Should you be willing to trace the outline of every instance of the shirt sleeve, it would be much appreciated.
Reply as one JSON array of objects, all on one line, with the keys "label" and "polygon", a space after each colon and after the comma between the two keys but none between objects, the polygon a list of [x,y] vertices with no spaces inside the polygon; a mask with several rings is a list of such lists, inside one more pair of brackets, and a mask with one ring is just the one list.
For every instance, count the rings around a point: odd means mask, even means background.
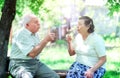
[{"label": "shirt sleeve", "polygon": [[94,46],[95,44],[95,49],[98,56],[99,57],[105,56],[106,55],[105,44],[103,39],[101,38],[103,37],[98,37],[95,41]]},{"label": "shirt sleeve", "polygon": [[33,44],[28,36],[23,35],[19,35],[16,39],[16,44],[17,46],[24,55],[27,56],[30,51],[32,51],[33,47],[34,49],[34,44]]}]

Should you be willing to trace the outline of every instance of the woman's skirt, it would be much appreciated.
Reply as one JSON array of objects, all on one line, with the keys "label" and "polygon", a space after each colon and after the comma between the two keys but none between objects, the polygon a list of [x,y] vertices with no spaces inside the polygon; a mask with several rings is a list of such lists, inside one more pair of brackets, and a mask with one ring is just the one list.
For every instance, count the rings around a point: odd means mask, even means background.
[{"label": "woman's skirt", "polygon": [[[84,75],[87,70],[91,68],[91,67],[81,64],[78,62],[74,62],[71,66],[67,74],[66,78],[86,78],[85,75]],[[102,77],[105,73],[106,70],[104,68],[100,67],[99,69],[94,72],[94,74],[93,78],[102,78]]]}]

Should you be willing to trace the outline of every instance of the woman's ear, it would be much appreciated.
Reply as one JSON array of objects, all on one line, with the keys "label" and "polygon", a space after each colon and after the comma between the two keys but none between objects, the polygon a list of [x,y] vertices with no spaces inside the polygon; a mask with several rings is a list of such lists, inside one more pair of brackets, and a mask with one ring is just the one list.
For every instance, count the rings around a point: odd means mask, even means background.
[{"label": "woman's ear", "polygon": [[91,28],[90,27],[90,25],[87,25],[87,29]]}]

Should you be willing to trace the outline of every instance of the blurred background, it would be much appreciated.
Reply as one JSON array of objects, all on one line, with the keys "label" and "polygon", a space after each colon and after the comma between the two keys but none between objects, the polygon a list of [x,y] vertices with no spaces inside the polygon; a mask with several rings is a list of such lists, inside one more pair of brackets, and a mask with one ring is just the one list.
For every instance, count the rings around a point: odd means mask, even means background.
[{"label": "blurred background", "polygon": [[[69,56],[67,49],[67,44],[65,40],[65,38],[67,34],[71,34],[74,38],[74,36],[76,33],[76,28],[79,16],[88,16],[92,18],[94,22],[95,26],[95,31],[103,37],[105,41],[107,57],[107,63],[106,65],[107,71],[104,77],[105,78],[120,78],[120,63],[119,59],[120,55],[120,12],[114,12],[114,10],[118,9],[120,5],[120,4],[119,0],[17,0],[16,12],[16,16],[13,22],[10,35],[10,39],[8,47],[9,48],[8,52],[8,56],[9,56],[11,47],[11,41],[14,34],[17,30],[21,28],[20,24],[19,26],[20,19],[21,21],[21,16],[27,13],[31,12],[36,14],[39,18],[41,26],[41,28],[39,32],[41,40],[45,35],[48,31],[54,30],[56,34],[57,38],[56,41],[53,42],[48,44],[41,54],[40,60],[46,64],[51,68],[53,69],[68,70],[70,66],[75,60],[75,56]],[[0,10],[1,10],[4,0],[1,0],[0,3]],[[113,7],[109,7],[117,4],[119,6]],[[0,11],[0,17],[2,13]]]}]

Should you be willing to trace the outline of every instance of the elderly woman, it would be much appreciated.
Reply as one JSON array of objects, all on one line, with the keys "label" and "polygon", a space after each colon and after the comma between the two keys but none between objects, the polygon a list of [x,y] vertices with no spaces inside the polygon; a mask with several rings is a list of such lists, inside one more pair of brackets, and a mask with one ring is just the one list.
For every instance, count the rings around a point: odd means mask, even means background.
[{"label": "elderly woman", "polygon": [[53,41],[55,37],[55,34],[54,33],[50,33],[46,34],[46,37],[42,40],[40,40],[38,35],[37,33],[40,27],[40,23],[37,17],[33,14],[26,14],[21,21],[21,23],[23,26],[24,27],[20,29],[14,36],[12,40],[13,40],[12,43],[12,47],[11,51],[10,58],[9,70],[12,75],[16,78],[59,78],[59,77],[54,71],[49,68],[43,63],[39,60],[40,57],[39,56],[43,49],[49,41]]},{"label": "elderly woman", "polygon": [[68,51],[70,55],[71,56],[76,54],[76,60],[71,66],[67,74],[67,77],[65,78],[100,78],[104,75],[105,71],[106,54],[105,49],[104,40],[99,35],[94,32],[94,26],[93,21],[90,17],[86,16],[83,16],[79,18],[77,29],[78,33],[75,38],[72,44],[72,38],[69,36],[67,36],[66,41],[67,39],[68,47]]}]

